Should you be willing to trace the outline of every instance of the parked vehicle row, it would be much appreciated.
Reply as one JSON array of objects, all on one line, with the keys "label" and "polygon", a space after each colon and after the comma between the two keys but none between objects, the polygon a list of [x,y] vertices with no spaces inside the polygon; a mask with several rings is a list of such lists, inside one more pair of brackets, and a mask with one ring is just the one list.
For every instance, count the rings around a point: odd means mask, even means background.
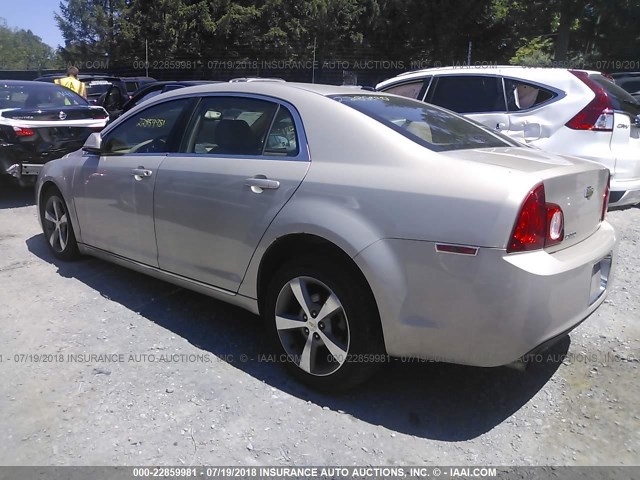
[{"label": "parked vehicle row", "polygon": [[439,68],[407,73],[376,85],[378,90],[417,99],[455,111],[524,143],[555,153],[583,158],[603,164],[611,171],[611,206],[640,204],[640,104],[626,91],[598,72],[549,68],[530,68],[510,66],[494,68]]},{"label": "parked vehicle row", "polygon": [[275,349],[294,376],[318,389],[342,389],[364,382],[388,356],[413,357],[487,367],[519,361],[565,335],[596,310],[606,297],[615,261],[616,234],[606,219],[610,171],[604,165],[534,149],[448,110],[405,97],[355,88],[278,82],[237,82],[187,87],[155,96],[128,111],[102,131],[91,135],[82,149],[43,166],[36,188],[41,225],[52,254],[65,261],[81,254],[93,255],[240,306],[263,317]]}]

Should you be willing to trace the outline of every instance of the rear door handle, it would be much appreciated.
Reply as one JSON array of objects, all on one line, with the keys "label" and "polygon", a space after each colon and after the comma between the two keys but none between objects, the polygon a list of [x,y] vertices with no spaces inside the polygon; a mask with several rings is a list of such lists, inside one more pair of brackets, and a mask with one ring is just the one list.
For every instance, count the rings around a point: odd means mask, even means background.
[{"label": "rear door handle", "polygon": [[280,185],[280,181],[272,180],[261,176],[259,177],[247,178],[245,181],[245,185],[250,187],[254,193],[261,193],[262,190],[267,189],[278,189]]},{"label": "rear door handle", "polygon": [[135,177],[137,179],[135,180],[140,180],[145,177],[150,177],[152,174],[152,170],[147,169],[141,166],[137,167],[139,168],[133,168],[131,171],[131,175]]}]

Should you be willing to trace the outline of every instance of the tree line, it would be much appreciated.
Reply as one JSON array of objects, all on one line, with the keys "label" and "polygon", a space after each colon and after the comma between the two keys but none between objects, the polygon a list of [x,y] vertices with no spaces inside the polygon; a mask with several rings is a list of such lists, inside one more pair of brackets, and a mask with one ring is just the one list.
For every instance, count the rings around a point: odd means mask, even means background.
[{"label": "tree line", "polygon": [[[84,65],[106,59],[113,69],[143,65],[146,60],[162,67],[205,68],[218,61],[314,61],[321,66],[328,60],[352,61],[391,61],[400,67],[473,64],[508,63],[547,66],[585,66],[608,71],[640,68],[632,62],[640,62],[640,0],[225,0],[62,0],[56,20],[66,43],[55,53],[58,64],[74,63]],[[31,51],[40,52],[40,45],[25,37],[26,49],[14,55],[33,65]],[[42,53],[36,53],[39,58],[49,58]]]}]

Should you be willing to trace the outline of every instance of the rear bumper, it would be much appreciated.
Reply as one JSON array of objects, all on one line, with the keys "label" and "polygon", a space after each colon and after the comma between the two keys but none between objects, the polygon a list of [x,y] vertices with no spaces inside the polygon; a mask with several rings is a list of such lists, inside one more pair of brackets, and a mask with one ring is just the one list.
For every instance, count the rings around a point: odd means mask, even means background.
[{"label": "rear bumper", "polygon": [[610,206],[621,206],[634,205],[640,203],[640,179],[634,180],[619,181],[612,178],[611,183]]},{"label": "rear bumper", "polygon": [[41,164],[13,164],[7,169],[7,173],[14,177],[19,179],[26,176],[32,176],[37,177],[44,166]]},{"label": "rear bumper", "polygon": [[517,360],[546,342],[569,331],[594,312],[605,299],[612,278],[610,265],[614,264],[615,230],[605,221],[596,233],[578,244],[552,254],[540,251],[509,255],[499,249],[480,249],[476,256],[436,253],[434,243],[408,240],[382,240],[365,249],[355,259],[369,280],[379,307],[387,353],[393,356],[408,356],[485,367],[505,365]]}]

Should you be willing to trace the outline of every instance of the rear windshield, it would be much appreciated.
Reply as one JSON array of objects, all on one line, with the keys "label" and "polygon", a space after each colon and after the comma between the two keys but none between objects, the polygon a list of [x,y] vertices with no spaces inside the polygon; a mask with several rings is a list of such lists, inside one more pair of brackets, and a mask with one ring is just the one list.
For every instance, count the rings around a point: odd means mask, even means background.
[{"label": "rear windshield", "polygon": [[112,84],[112,82],[105,80],[84,80],[87,91],[87,95],[91,97],[99,96],[109,90]]},{"label": "rear windshield", "polygon": [[46,83],[10,84],[4,84],[0,81],[0,109],[29,108],[51,108],[80,105],[87,105],[88,102],[71,90],[63,87]]},{"label": "rear windshield", "polygon": [[621,87],[600,74],[593,74],[589,77],[604,88],[612,102],[614,110],[623,111],[634,117],[640,114],[640,103],[634,97]]},{"label": "rear windshield", "polygon": [[380,95],[336,95],[331,98],[359,111],[376,120],[421,145],[435,151],[442,151],[515,146],[519,145],[457,115],[451,112],[414,100],[403,97]]}]

